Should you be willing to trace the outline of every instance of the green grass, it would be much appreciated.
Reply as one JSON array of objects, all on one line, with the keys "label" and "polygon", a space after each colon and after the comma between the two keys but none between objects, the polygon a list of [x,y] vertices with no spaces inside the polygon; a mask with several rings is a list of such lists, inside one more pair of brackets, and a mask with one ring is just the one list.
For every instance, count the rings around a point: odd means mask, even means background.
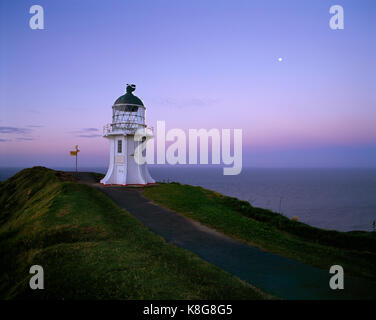
[{"label": "green grass", "polygon": [[252,207],[248,202],[225,196],[215,192],[198,187],[176,183],[170,183],[145,188],[143,195],[156,203],[171,209],[203,224],[230,236],[261,248],[265,250],[298,260],[304,263],[327,270],[333,265],[338,264],[343,266],[347,273],[375,280],[376,250],[376,235],[369,232],[345,232],[329,231],[312,227],[300,222],[291,220],[284,216],[261,208]]},{"label": "green grass", "polygon": [[[115,205],[110,199],[101,192],[89,186],[76,183],[70,175],[40,167],[34,167],[20,172],[0,185],[0,299],[261,299],[269,297],[250,285],[206,262],[185,250],[166,243],[163,239],[149,231],[139,222],[124,210]],[[45,290],[31,290],[28,283],[31,276],[29,272],[30,265],[43,265],[45,277]]]}]

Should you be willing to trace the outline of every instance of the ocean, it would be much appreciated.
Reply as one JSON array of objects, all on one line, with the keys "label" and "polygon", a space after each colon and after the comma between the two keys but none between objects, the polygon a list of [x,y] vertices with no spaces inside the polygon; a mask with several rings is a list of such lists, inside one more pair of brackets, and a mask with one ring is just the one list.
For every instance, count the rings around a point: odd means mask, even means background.
[{"label": "ocean", "polygon": [[[376,169],[339,169],[261,168],[243,168],[241,174],[236,176],[224,176],[221,167],[189,166],[150,166],[150,172],[157,181],[171,181],[200,186],[231,196],[248,201],[254,206],[265,208],[278,212],[290,218],[296,216],[301,221],[313,226],[331,230],[346,231],[358,230],[371,231],[373,222],[376,218]],[[0,168],[0,181],[8,178],[20,170],[22,168]],[[92,171],[105,173],[106,167],[95,168],[80,168],[80,171]],[[72,171],[72,168],[53,168],[55,169]]]}]

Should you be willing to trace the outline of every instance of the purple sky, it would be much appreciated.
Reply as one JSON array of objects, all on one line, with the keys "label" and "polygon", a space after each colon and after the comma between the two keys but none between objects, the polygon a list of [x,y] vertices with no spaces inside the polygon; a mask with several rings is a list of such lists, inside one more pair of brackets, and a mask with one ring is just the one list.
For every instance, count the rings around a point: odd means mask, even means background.
[{"label": "purple sky", "polygon": [[[243,128],[243,164],[253,166],[344,167],[376,167],[376,1],[305,0],[263,1],[181,0],[94,1],[84,0],[24,1],[0,0],[0,166],[70,166],[74,163],[68,152],[77,144],[81,147],[80,160],[81,166],[107,166],[109,144],[101,135],[103,125],[111,121],[111,105],[125,90],[125,83],[136,83],[136,94],[144,101],[148,125],[155,126],[157,120],[165,120],[168,128]],[[35,4],[43,5],[45,13],[45,30],[30,30],[29,25],[29,7]],[[329,7],[335,4],[343,5],[345,13],[345,30],[329,29]]]}]

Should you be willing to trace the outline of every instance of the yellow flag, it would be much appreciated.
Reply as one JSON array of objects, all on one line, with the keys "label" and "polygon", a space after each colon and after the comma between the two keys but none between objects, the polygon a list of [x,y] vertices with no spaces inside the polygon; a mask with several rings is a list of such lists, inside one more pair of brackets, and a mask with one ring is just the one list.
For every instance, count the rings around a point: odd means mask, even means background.
[{"label": "yellow flag", "polygon": [[70,155],[72,156],[76,156],[77,155],[77,151],[70,151]]}]

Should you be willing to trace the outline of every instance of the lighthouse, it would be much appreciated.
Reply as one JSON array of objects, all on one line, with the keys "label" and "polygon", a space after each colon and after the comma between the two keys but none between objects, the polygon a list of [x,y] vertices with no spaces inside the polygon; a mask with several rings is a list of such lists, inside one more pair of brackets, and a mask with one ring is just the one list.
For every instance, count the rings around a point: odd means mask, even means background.
[{"label": "lighthouse", "polygon": [[[156,182],[149,173],[146,163],[140,164],[135,157],[136,148],[148,138],[152,137],[152,131],[145,123],[145,107],[141,99],[132,94],[137,87],[133,84],[126,86],[126,93],[118,98],[112,107],[112,123],[105,125],[103,131],[103,136],[110,141],[110,155],[108,171],[105,176],[100,182],[106,185],[110,184],[119,185],[146,185]],[[135,139],[135,135],[139,135],[142,131],[142,139]]]}]

